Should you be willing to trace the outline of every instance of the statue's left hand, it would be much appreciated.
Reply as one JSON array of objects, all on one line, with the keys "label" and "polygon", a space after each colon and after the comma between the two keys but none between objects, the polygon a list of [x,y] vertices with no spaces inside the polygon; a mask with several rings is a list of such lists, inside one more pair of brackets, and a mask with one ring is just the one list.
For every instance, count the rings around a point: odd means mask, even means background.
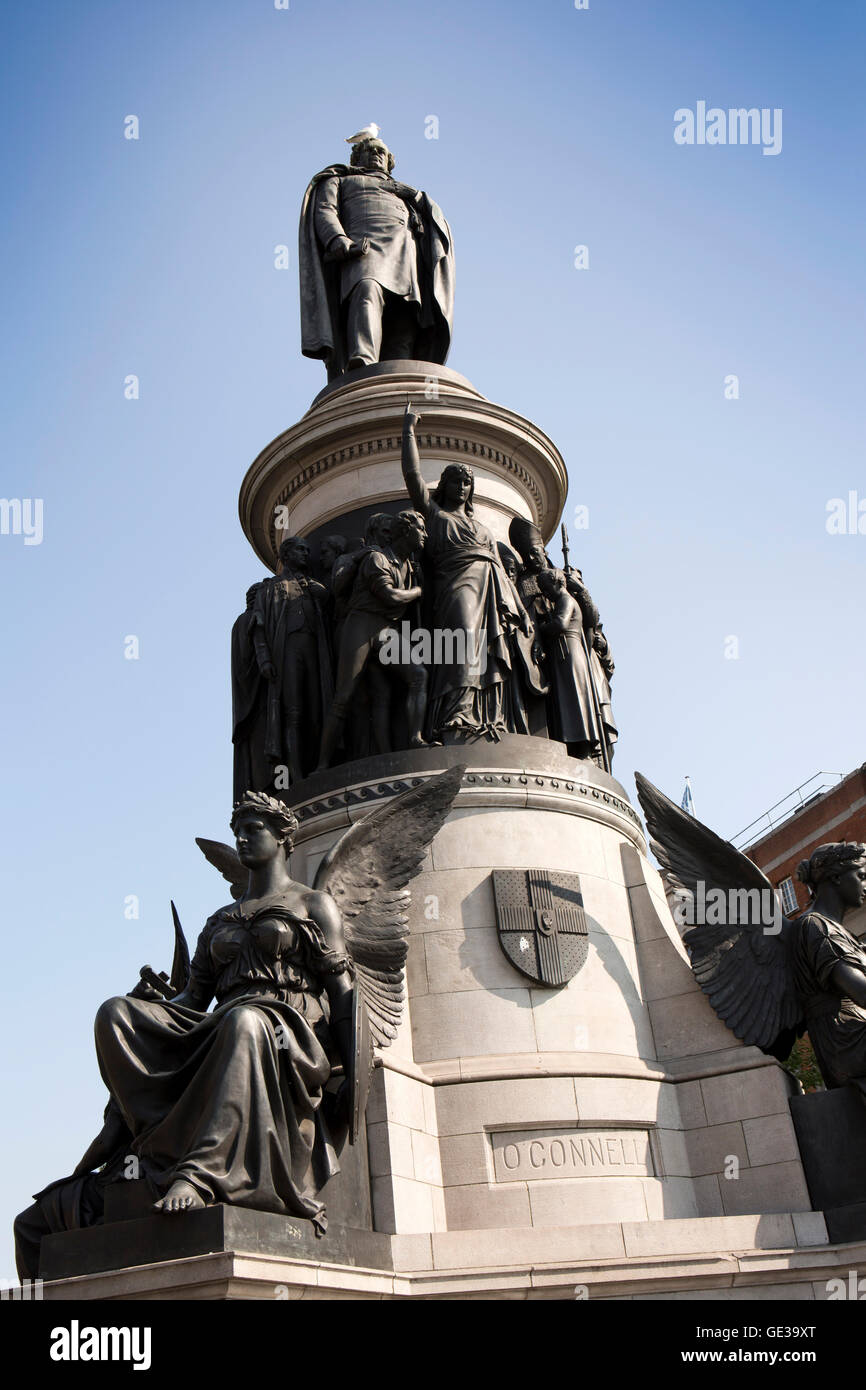
[{"label": "statue's left hand", "polygon": [[165,1002],[165,996],[160,993],[157,989],[141,978],[132,990],[128,991],[128,997],[139,999],[151,1002]]}]

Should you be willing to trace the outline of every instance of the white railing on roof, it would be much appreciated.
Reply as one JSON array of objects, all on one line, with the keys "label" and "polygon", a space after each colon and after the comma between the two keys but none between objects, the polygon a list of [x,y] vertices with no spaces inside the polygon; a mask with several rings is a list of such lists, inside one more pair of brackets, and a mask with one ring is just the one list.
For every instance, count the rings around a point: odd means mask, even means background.
[{"label": "white railing on roof", "polygon": [[818,772],[773,806],[731,839],[730,843],[741,849],[749,847],[805,808],[841,782],[844,774],[828,772]]}]

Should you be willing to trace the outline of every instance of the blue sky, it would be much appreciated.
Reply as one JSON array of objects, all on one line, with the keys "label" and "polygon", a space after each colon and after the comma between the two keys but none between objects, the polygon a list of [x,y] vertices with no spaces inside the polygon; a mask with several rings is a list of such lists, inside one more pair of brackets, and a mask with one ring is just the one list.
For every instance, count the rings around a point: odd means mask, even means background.
[{"label": "blue sky", "polygon": [[[569,508],[589,506],[590,529],[572,532],[574,555],[601,609],[617,665],[613,699],[622,735],[614,770],[631,792],[635,767],[677,798],[690,773],[699,816],[730,836],[816,770],[847,771],[862,762],[863,642],[859,632],[866,535],[828,535],[827,501],[866,489],[863,461],[863,51],[866,11],[860,2],[595,0],[582,12],[568,0],[439,0],[438,4],[293,0],[287,12],[261,0],[150,0],[146,3],[5,4],[0,92],[4,192],[3,496],[44,499],[43,544],[0,534],[4,606],[3,828],[7,982],[3,1011],[4,1103],[16,1137],[3,1154],[4,1229],[32,1190],[71,1168],[96,1129],[104,1100],[90,1032],[97,1003],[134,983],[141,963],[168,964],[172,895],[192,936],[223,894],[192,838],[226,834],[231,790],[228,630],[260,568],[237,523],[238,485],[259,449],[302,414],[325,381],[322,367],[300,357],[295,250],[299,202],[310,174],[342,156],[344,136],[374,119],[397,156],[396,174],[438,200],[454,229],[457,269],[456,329],[449,363],[488,396],[527,416],[556,441],[570,469]],[[783,109],[783,149],[775,158],[752,146],[677,146],[673,112],[698,103]],[[274,245],[290,245],[291,269],[274,269]],[[140,117],[140,140],[123,139],[126,115]],[[589,246],[589,270],[573,268],[575,245]],[[127,374],[140,377],[140,399],[123,398]],[[126,636],[139,637],[140,660],[124,660]],[[724,399],[726,375],[739,376],[739,400]],[[140,919],[123,917],[127,895],[140,897]],[[439,140],[424,138],[428,115],[439,117]],[[738,638],[739,659],[725,659],[728,637]]]}]

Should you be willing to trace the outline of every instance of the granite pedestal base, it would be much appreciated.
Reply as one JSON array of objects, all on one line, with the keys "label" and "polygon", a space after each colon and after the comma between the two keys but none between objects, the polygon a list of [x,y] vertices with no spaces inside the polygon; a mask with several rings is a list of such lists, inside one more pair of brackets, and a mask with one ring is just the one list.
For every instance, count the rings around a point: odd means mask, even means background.
[{"label": "granite pedestal base", "polygon": [[[739,1042],[713,1012],[694,979],[658,874],[648,860],[642,828],[621,784],[591,763],[570,758],[561,744],[508,734],[498,743],[426,749],[358,761],[308,778],[292,787],[292,804],[300,823],[291,863],[296,878],[308,883],[336,839],[373,805],[458,762],[467,766],[456,802],[413,883],[405,1019],[393,1045],[381,1054],[367,1113],[374,1228],[400,1235],[532,1227],[542,1231],[601,1223],[802,1211],[810,1205],[788,1106],[795,1083],[775,1060]],[[587,932],[585,960],[566,984],[552,988],[518,969],[501,944],[493,874],[503,869],[518,878],[527,870],[577,878]]]},{"label": "granite pedestal base", "polygon": [[220,1204],[200,1210],[172,1215],[153,1214],[45,1237],[41,1243],[40,1276],[45,1282],[139,1266],[154,1268],[218,1253],[242,1251],[250,1255],[352,1267],[359,1264],[373,1269],[391,1269],[390,1238],[385,1234],[350,1229],[330,1222],[327,1234],[318,1238],[310,1222]]},{"label": "granite pedestal base", "polygon": [[[277,1297],[350,1298],[573,1298],[578,1285],[592,1298],[697,1297],[821,1298],[828,1280],[858,1266],[866,1247],[831,1249],[824,1218],[811,1205],[788,1103],[795,1082],[775,1060],[739,1042],[717,1018],[696,983],[627,793],[613,778],[546,741],[513,735],[497,745],[419,750],[331,770],[292,788],[299,824],[292,860],[293,874],[308,884],[336,838],[372,805],[460,761],[468,764],[457,801],[413,881],[405,1020],[393,1045],[379,1055],[367,1110],[369,1172],[337,1179],[370,1201],[370,1226],[325,1195],[332,1227],[320,1242],[304,1223],[224,1207],[171,1217],[145,1216],[100,1228],[50,1237],[42,1244],[46,1298],[270,1298]],[[499,942],[492,872],[501,868],[577,875],[589,940],[586,961],[562,987],[545,986],[517,970]]]},{"label": "granite pedestal base", "polygon": [[[43,1295],[47,1301],[416,1300],[758,1300],[807,1301],[835,1298],[866,1270],[866,1242],[842,1245],[830,1241],[820,1212],[659,1221],[612,1223],[544,1230],[521,1227],[406,1236],[332,1229],[322,1241],[278,1217],[219,1207],[180,1216],[175,1224],[157,1217],[49,1238]],[[61,1271],[71,1263],[103,1267],[65,1277]]]}]

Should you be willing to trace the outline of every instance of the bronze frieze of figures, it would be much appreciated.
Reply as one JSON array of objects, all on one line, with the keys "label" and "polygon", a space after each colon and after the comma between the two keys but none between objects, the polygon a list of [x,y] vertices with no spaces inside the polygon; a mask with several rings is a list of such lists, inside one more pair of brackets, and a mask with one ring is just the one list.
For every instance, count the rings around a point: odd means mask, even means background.
[{"label": "bronze frieze of figures", "polygon": [[250,588],[246,609],[232,628],[231,658],[235,796],[247,789],[280,792],[316,771],[368,756],[441,743],[499,739],[506,734],[532,735],[561,742],[572,757],[591,760],[609,772],[617,731],[611,708],[612,660],[597,608],[578,570],[570,565],[564,532],[564,568],[553,565],[536,524],[514,516],[509,529],[510,546],[498,541],[476,512],[473,469],[462,463],[447,464],[434,487],[422,478],[417,434],[420,412],[409,403],[403,418],[402,465],[409,507],[368,516],[363,539],[330,533],[320,541],[315,565],[308,541],[291,535],[280,543],[278,571]]}]

